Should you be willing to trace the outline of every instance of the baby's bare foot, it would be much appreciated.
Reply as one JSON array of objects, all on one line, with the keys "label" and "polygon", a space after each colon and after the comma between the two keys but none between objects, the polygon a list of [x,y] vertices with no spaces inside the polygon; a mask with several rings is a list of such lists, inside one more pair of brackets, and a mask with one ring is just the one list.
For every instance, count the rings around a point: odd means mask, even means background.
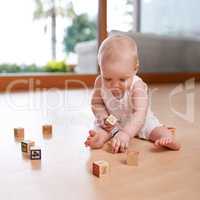
[{"label": "baby's bare foot", "polygon": [[102,148],[105,143],[109,139],[109,135],[104,131],[101,131],[97,133],[96,131],[92,130],[89,131],[89,136],[86,141],[85,144],[87,146],[88,146],[93,149],[97,149]]},{"label": "baby's bare foot", "polygon": [[155,141],[155,146],[161,146],[166,147],[172,150],[179,150],[181,146],[179,145],[181,144],[177,143],[175,139],[171,137],[165,137],[161,138]]}]

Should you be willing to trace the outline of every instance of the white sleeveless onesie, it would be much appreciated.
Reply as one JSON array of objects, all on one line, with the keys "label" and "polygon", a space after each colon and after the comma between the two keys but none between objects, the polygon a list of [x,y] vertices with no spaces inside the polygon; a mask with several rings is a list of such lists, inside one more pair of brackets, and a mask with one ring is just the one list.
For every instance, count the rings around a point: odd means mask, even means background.
[{"label": "white sleeveless onesie", "polygon": [[[123,127],[128,119],[129,119],[133,109],[130,104],[130,95],[129,95],[132,88],[136,81],[141,80],[141,78],[135,75],[133,79],[133,81],[129,91],[125,92],[124,96],[120,99],[118,99],[112,95],[111,91],[110,91],[106,88],[103,86],[102,85],[101,91],[101,95],[107,110],[109,114],[112,114],[119,119],[119,122],[121,125]],[[151,110],[150,106],[149,104],[144,124],[140,131],[137,134],[137,136],[143,139],[149,139],[149,136],[151,132],[154,128],[162,126],[162,125],[157,118],[153,113]]]}]

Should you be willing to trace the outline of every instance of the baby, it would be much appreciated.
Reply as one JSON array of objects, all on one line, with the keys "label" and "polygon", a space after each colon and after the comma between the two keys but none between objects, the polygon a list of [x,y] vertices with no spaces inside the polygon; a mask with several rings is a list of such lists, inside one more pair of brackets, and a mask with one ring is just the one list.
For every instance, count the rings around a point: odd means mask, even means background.
[{"label": "baby", "polygon": [[[98,61],[100,68],[100,73],[95,82],[91,103],[93,112],[95,116],[96,120],[94,129],[89,131],[89,135],[84,144],[92,149],[101,148],[107,141],[111,140],[112,149],[113,153],[121,152],[125,152],[128,147],[130,139],[136,136],[140,138],[152,141],[157,146],[162,146],[172,150],[179,150],[180,146],[167,128],[161,124],[151,110],[149,103],[147,86],[141,78],[136,75],[139,68],[139,64],[137,48],[135,41],[127,36],[121,35],[118,35],[109,37],[103,41],[99,49],[98,56]],[[110,114],[114,115],[119,120],[113,127],[105,120]]]}]

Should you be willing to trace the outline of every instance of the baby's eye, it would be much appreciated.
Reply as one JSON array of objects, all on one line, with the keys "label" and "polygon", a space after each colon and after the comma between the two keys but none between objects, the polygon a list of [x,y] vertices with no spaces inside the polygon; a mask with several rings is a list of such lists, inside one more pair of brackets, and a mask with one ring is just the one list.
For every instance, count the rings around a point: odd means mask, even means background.
[{"label": "baby's eye", "polygon": [[125,82],[127,80],[122,78],[120,80],[121,82]]},{"label": "baby's eye", "polygon": [[111,81],[111,78],[105,78],[104,76],[104,80],[107,81]]}]

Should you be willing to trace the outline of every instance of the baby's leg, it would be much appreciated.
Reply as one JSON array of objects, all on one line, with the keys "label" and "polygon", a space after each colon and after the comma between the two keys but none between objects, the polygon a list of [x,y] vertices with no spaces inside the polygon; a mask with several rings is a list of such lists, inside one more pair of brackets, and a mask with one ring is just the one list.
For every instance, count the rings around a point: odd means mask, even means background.
[{"label": "baby's leg", "polygon": [[110,136],[105,130],[100,127],[95,127],[94,129],[89,131],[89,135],[86,141],[85,140],[85,145],[88,146],[93,149],[97,149],[102,148],[105,143],[109,140]]},{"label": "baby's leg", "polygon": [[172,150],[179,150],[181,146],[180,145],[175,139],[170,131],[165,127],[161,126],[162,127],[157,127],[153,129],[149,136],[149,139],[154,142],[155,145],[157,146],[161,146],[166,147]]}]

